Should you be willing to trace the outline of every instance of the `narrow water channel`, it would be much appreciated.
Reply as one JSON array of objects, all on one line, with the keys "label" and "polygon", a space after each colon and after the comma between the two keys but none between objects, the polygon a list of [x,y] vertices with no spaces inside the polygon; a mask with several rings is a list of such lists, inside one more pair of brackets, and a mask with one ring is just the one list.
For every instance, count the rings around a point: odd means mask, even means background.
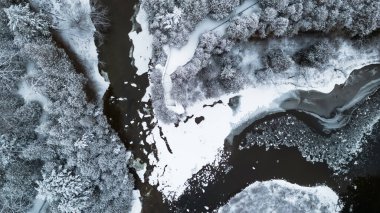
[{"label": "narrow water channel", "polygon": [[[149,84],[148,75],[147,73],[140,76],[136,74],[137,69],[132,64],[132,60],[129,55],[133,47],[132,43],[129,39],[128,34],[132,29],[135,10],[134,7],[138,6],[139,0],[102,0],[103,5],[107,7],[109,12],[110,27],[105,34],[105,39],[104,43],[100,48],[100,60],[104,63],[102,69],[107,72],[111,85],[104,98],[105,112],[111,125],[118,133],[128,150],[131,150],[135,158],[139,158],[144,162],[149,162],[147,155],[144,150],[149,154],[154,151],[154,146],[148,145],[145,140],[150,131],[143,131],[144,128],[143,123],[150,129],[152,128],[152,117],[140,117],[140,113],[150,110],[150,103],[141,101]],[[143,200],[143,212],[168,212],[168,206],[163,201],[162,195],[152,186],[145,182],[140,181],[134,169],[131,170],[135,178],[136,189],[140,190]],[[152,170],[151,166],[148,166],[147,171]]]}]

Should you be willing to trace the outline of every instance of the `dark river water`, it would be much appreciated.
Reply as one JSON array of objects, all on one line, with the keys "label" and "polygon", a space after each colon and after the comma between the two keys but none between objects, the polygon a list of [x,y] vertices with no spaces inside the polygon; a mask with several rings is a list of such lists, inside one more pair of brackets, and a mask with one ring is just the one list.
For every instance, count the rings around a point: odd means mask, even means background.
[{"label": "dark river water", "polygon": [[[321,124],[311,115],[296,111],[281,112],[250,123],[238,134],[233,137],[233,144],[227,142],[223,153],[224,159],[217,168],[208,164],[189,181],[190,186],[178,200],[172,203],[166,202],[156,187],[140,181],[133,168],[131,170],[136,179],[136,188],[140,190],[143,198],[143,212],[183,212],[188,209],[192,212],[206,212],[205,206],[212,210],[227,202],[231,197],[255,181],[268,180],[275,178],[284,179],[290,182],[308,186],[313,186],[319,184],[326,184],[341,195],[346,204],[359,203],[365,203],[364,195],[379,185],[380,165],[379,125],[375,125],[374,131],[367,136],[369,142],[364,148],[363,155],[359,156],[360,166],[352,166],[350,173],[346,175],[334,175],[332,170],[328,168],[327,163],[311,163],[306,161],[296,147],[283,147],[267,150],[263,147],[253,146],[247,149],[238,149],[245,140],[247,133],[251,132],[255,127],[271,120],[275,122],[287,116],[293,116],[300,124],[304,124],[315,133],[325,137],[329,137],[325,132],[321,132]],[[147,144],[145,139],[155,124],[152,120],[151,103],[141,101],[149,85],[148,74],[138,76],[129,56],[132,45],[127,34],[132,30],[132,19],[134,15],[134,5],[139,2],[135,0],[102,0],[103,4],[108,7],[111,26],[105,34],[105,43],[100,49],[100,60],[105,63],[100,67],[107,72],[111,85],[104,98],[105,112],[111,125],[119,134],[126,146],[135,156],[148,163],[147,155],[155,152],[155,146]],[[342,86],[335,89],[342,93],[333,93],[322,98],[315,98],[316,94],[310,92],[308,97],[322,104],[334,98],[339,106],[327,109],[323,115],[327,117],[334,114],[336,107],[341,107],[352,98],[353,90],[357,91],[359,87],[351,86],[351,96],[343,95],[348,94],[347,90],[342,91]],[[360,183],[360,193],[354,190],[349,185],[353,182]],[[297,101],[289,100],[285,105],[290,108],[294,107]],[[301,109],[308,111],[315,109],[305,105]],[[143,123],[147,124],[148,130],[143,132]],[[380,96],[380,92],[376,92],[371,97]],[[147,169],[149,173],[153,168],[149,165]],[[213,178],[205,184],[205,179]],[[138,87],[131,86],[134,82]],[[146,115],[141,118],[140,113]],[[117,98],[127,98],[121,100]]]}]

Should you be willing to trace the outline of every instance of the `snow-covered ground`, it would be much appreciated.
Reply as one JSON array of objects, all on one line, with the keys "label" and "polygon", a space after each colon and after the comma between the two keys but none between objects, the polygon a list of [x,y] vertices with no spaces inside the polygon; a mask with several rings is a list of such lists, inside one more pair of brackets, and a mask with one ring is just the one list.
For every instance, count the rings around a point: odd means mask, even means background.
[{"label": "snow-covered ground", "polygon": [[338,200],[339,198],[337,194],[327,186],[305,187],[290,183],[283,180],[270,180],[272,181],[257,182],[253,183],[229,200],[229,202],[218,210],[219,213],[240,213],[249,212],[253,213],[270,212],[328,212],[332,213],[335,212],[339,212],[341,208],[338,204]]},{"label": "snow-covered ground", "polygon": [[39,74],[38,73],[35,69],[33,63],[28,63],[26,69],[26,74],[23,78],[25,79],[21,81],[21,82],[19,86],[18,94],[20,94],[24,99],[26,103],[33,101],[36,101],[41,104],[41,105],[45,111],[47,111],[51,103],[50,102],[47,98],[40,93],[29,83],[25,80],[29,77],[34,77]]},{"label": "snow-covered ground", "polygon": [[149,62],[152,56],[152,50],[153,36],[149,32],[149,28],[147,20],[147,14],[143,8],[141,3],[136,19],[137,23],[141,26],[140,32],[137,32],[135,29],[128,34],[130,39],[132,40],[133,46],[131,53],[133,57],[133,62],[137,70],[137,75],[141,75],[145,73],[149,70]]},{"label": "snow-covered ground", "polygon": [[47,201],[44,199],[42,199],[37,196],[38,197],[34,200],[32,208],[26,213],[44,213],[46,212],[46,208],[48,207]]},{"label": "snow-covered ground", "polygon": [[142,204],[140,198],[141,200],[141,195],[139,191],[140,190],[134,190],[133,193],[133,197],[131,207],[132,205],[130,213],[141,213],[142,211]]}]

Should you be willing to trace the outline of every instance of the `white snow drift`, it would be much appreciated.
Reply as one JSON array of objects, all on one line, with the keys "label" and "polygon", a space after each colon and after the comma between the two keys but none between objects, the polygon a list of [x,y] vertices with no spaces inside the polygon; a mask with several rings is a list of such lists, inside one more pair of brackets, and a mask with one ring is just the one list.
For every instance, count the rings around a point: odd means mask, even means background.
[{"label": "white snow drift", "polygon": [[341,211],[338,203],[339,196],[328,187],[324,186],[309,187],[305,187],[290,183],[283,180],[270,180],[272,181],[257,182],[253,183],[229,200],[229,202],[218,210],[219,213],[261,213],[270,212],[274,213],[291,212],[328,212],[332,213]]},{"label": "white snow drift", "polygon": [[133,57],[133,62],[137,70],[137,75],[141,75],[149,71],[149,62],[152,56],[152,50],[153,36],[149,34],[149,29],[147,19],[147,14],[143,8],[141,3],[136,19],[137,23],[139,23],[141,27],[141,31],[138,33],[135,29],[128,34],[128,35],[131,40],[133,44],[133,49],[131,50],[131,54]]}]

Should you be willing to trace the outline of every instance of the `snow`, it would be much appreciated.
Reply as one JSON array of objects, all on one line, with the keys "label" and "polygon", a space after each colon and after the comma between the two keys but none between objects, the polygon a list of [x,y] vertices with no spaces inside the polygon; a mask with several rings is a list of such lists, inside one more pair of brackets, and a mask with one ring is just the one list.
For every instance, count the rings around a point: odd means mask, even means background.
[{"label": "snow", "polygon": [[141,163],[141,161],[138,157],[137,159],[135,159],[131,165],[131,167],[135,169],[137,174],[139,177],[142,183],[143,182],[144,184],[144,175],[147,169],[147,164],[145,163]]},{"label": "snow", "polygon": [[224,206],[217,211],[220,213],[227,212],[231,213],[236,212],[282,212],[286,209],[286,212],[339,212],[341,208],[338,203],[339,197],[333,190],[326,186],[305,187],[290,183],[284,180],[269,180],[271,181],[255,182],[247,187],[241,192],[236,195]]},{"label": "snow", "polygon": [[[33,85],[28,84],[24,79],[19,85],[18,94],[22,96],[26,103],[28,103],[32,101],[36,101],[41,104],[41,105],[45,111],[48,110],[49,107],[51,103],[50,102],[47,98],[37,91],[33,86]],[[28,63],[26,67],[27,72],[24,78],[32,77],[38,74],[34,67],[33,63]]]},{"label": "snow", "polygon": [[[379,57],[378,53],[372,52],[358,52],[348,44],[341,47],[339,56],[336,60],[332,60],[329,65],[324,70],[312,69],[306,70],[306,75],[296,78],[286,78],[294,74],[297,70],[290,69],[283,75],[272,75],[269,80],[257,81],[255,85],[244,89],[237,93],[224,95],[214,99],[209,99],[201,101],[186,109],[186,113],[195,117],[203,116],[206,119],[198,125],[192,119],[185,123],[180,121],[178,128],[171,124],[165,124],[159,121],[158,122],[166,138],[172,152],[170,153],[165,142],[160,136],[158,125],[153,131],[154,137],[146,139],[156,143],[158,154],[158,161],[151,162],[155,167],[149,179],[149,183],[154,185],[158,184],[158,190],[162,191],[166,198],[174,200],[180,196],[186,188],[188,179],[205,165],[213,162],[219,152],[223,149],[225,140],[233,131],[242,127],[246,121],[251,121],[275,112],[284,111],[280,107],[280,103],[285,99],[293,95],[294,90],[314,90],[326,93],[330,92],[336,84],[341,84],[345,82],[352,71],[366,65],[378,62]],[[238,109],[234,111],[227,105],[229,98],[240,95],[240,104]],[[208,107],[204,108],[203,105],[213,103],[218,100],[222,100],[224,104],[218,104],[213,107]],[[251,57],[248,51],[246,57]],[[342,71],[336,71],[337,68]]]},{"label": "snow", "polygon": [[141,213],[142,211],[142,204],[140,198],[141,200],[141,195],[139,190],[135,190],[134,189],[133,194],[132,205],[131,203],[132,207],[130,213]]},{"label": "snow", "polygon": [[145,73],[149,70],[149,63],[150,59],[152,56],[152,49],[153,37],[149,32],[149,27],[147,19],[147,14],[143,8],[141,3],[139,11],[136,17],[137,24],[138,23],[139,23],[141,27],[141,31],[139,33],[135,30],[131,32],[128,34],[133,44],[132,57],[133,55],[134,63],[135,67],[137,67],[137,75],[141,75]]},{"label": "snow", "polygon": [[[214,159],[219,148],[223,147],[223,141],[230,131],[230,126],[228,122],[224,122],[226,118],[231,117],[232,113],[226,106],[217,105],[213,108],[206,108],[203,112],[207,119],[198,125],[192,119],[186,123],[182,123],[176,128],[174,124],[170,125],[164,124],[160,125],[165,136],[166,137],[173,154],[170,153],[166,146],[166,142],[161,139],[158,127],[153,129],[153,138],[156,142],[156,146],[158,151],[159,160],[148,181],[154,185],[159,184],[158,189],[163,192],[167,197],[171,196],[176,197],[182,193],[185,188],[185,182],[194,173],[198,171],[201,167]],[[220,115],[225,115],[219,123]]]},{"label": "snow", "polygon": [[46,209],[48,205],[47,206],[47,201],[43,199],[42,199],[37,196],[37,197],[33,202],[32,208],[26,212],[29,213],[45,213],[46,211]]},{"label": "snow", "polygon": [[[89,0],[73,0],[64,2],[71,5],[67,7],[71,9],[61,9],[59,3],[54,4],[55,11],[50,11],[54,14],[58,14],[55,19],[56,31],[67,46],[78,58],[84,67],[87,76],[90,82],[94,86],[98,96],[101,101],[110,84],[101,75],[98,68],[98,57],[97,48],[95,44],[94,35],[96,30],[94,24],[92,23],[90,15],[91,9]],[[86,15],[84,20],[80,24],[76,25],[70,23],[70,18],[77,16],[83,16],[84,13]]]}]

